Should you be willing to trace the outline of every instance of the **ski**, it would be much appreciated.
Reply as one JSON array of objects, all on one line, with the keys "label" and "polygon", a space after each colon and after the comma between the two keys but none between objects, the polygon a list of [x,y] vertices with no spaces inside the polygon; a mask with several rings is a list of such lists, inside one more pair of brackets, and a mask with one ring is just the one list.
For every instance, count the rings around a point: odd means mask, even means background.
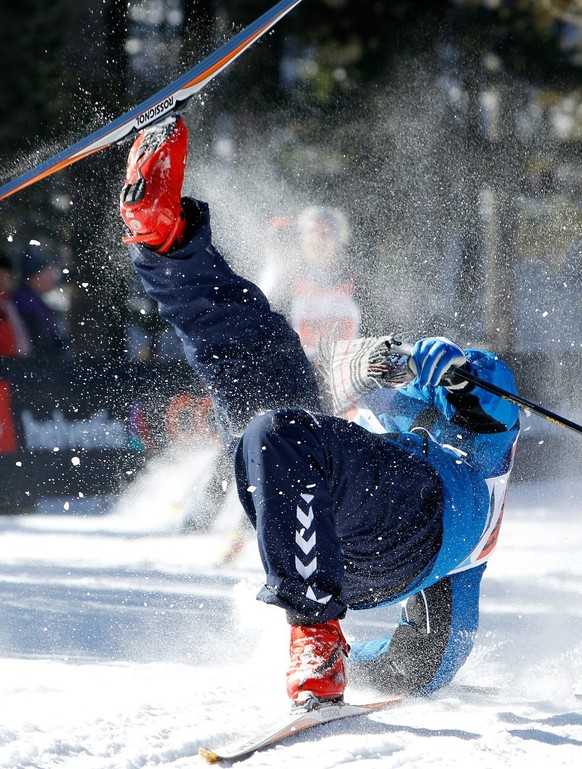
[{"label": "ski", "polygon": [[[199,756],[208,764],[233,763],[246,758],[259,750],[277,745],[287,739],[315,727],[352,717],[362,716],[389,708],[407,699],[407,695],[395,695],[385,700],[359,705],[345,703],[315,704],[308,708],[292,713],[290,717],[272,728],[264,730],[262,734],[238,746],[232,745],[219,750],[203,746],[199,747]],[[502,688],[461,684],[454,684],[445,690],[452,694],[490,697],[507,696],[507,691]],[[576,694],[575,699],[582,700],[582,695]]]},{"label": "ski", "polygon": [[5,198],[71,165],[79,160],[110,146],[130,139],[146,127],[162,121],[171,115],[184,111],[190,98],[204,87],[298,4],[302,0],[281,0],[256,20],[221,46],[213,53],[168,85],[121,116],[62,151],[8,182],[0,187],[0,201]]},{"label": "ski", "polygon": [[365,715],[391,707],[404,699],[404,695],[399,695],[386,700],[360,705],[345,703],[316,704],[292,714],[290,718],[271,729],[266,731],[260,736],[237,747],[220,750],[214,750],[203,746],[199,748],[199,756],[209,764],[217,764],[223,762],[236,762],[264,748],[275,745],[292,736],[321,725],[348,718]]}]

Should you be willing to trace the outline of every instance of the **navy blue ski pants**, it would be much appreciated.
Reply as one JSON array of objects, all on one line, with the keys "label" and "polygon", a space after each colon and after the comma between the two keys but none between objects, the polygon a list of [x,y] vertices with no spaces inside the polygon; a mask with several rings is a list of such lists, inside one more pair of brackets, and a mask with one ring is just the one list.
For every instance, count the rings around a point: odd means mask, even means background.
[{"label": "navy blue ski pants", "polygon": [[347,608],[366,608],[396,597],[413,579],[429,569],[441,545],[443,498],[440,480],[431,468],[393,437],[377,435],[342,419],[295,409],[272,410],[252,420],[242,437],[236,455],[236,475],[241,502],[257,533],[260,553],[267,581],[258,598],[284,608],[294,625],[343,617]]}]

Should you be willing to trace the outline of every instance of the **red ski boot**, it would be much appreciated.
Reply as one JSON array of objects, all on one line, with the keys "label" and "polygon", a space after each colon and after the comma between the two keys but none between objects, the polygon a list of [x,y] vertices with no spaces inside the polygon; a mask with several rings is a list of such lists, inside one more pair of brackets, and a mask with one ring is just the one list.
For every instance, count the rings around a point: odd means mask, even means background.
[{"label": "red ski boot", "polygon": [[292,626],[290,648],[290,664],[287,674],[287,693],[295,706],[303,705],[305,701],[313,697],[321,701],[342,701],[346,682],[345,659],[350,649],[344,637],[338,619],[327,622],[312,625]]},{"label": "red ski boot", "polygon": [[129,153],[125,184],[121,193],[120,206],[121,215],[133,235],[123,238],[124,243],[143,243],[162,255],[175,247],[179,247],[186,228],[186,220],[181,201],[181,193],[187,158],[188,132],[185,123],[180,117],[146,129],[138,135]]}]

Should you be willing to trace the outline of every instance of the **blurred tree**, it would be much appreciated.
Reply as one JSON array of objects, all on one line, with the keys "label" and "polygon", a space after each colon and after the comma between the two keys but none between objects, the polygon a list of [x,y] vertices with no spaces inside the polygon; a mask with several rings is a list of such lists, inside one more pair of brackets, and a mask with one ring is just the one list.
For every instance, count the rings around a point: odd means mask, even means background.
[{"label": "blurred tree", "polygon": [[[120,228],[116,211],[126,147],[110,149],[93,157],[90,162],[79,162],[66,173],[68,189],[73,204],[68,218],[72,225],[70,240],[72,260],[69,282],[71,291],[70,332],[73,355],[105,359],[123,359],[126,352],[126,325],[128,316],[125,250],[120,241]],[[80,98],[75,117],[82,125],[96,128],[128,109],[129,61],[127,52],[128,20],[128,3],[124,0],[90,0],[86,3],[81,35],[72,45],[71,55],[86,64],[77,72],[77,91],[90,94],[90,98]],[[93,34],[97,44],[88,48],[87,43]],[[87,92],[85,79],[91,83]]]},{"label": "blurred tree", "polygon": [[[308,0],[292,11],[275,33],[267,36],[215,82],[204,96],[211,106],[204,113],[204,134],[208,142],[226,129],[242,151],[249,145],[268,147],[286,176],[304,191],[349,201],[353,223],[371,243],[381,241],[387,230],[402,238],[422,227],[426,242],[414,244],[416,251],[432,247],[446,226],[463,230],[466,293],[475,295],[479,244],[473,232],[478,224],[480,187],[491,168],[491,151],[505,161],[504,200],[516,191],[512,185],[535,141],[538,156],[548,151],[527,112],[529,88],[553,92],[546,100],[543,126],[560,95],[577,86],[582,45],[582,4],[577,0]],[[144,50],[153,49],[167,72],[183,71],[268,8],[272,0],[138,0],[22,0],[18,5],[5,4],[0,43],[1,105],[7,118],[0,127],[0,167],[7,178],[33,149],[35,162],[115,116],[160,85],[148,72],[131,65],[128,12],[139,11],[142,17],[157,7],[162,24],[180,37],[178,57],[160,36],[141,40]],[[113,228],[121,154],[112,151],[84,163],[1,204],[1,224],[20,219],[55,226],[54,194],[66,192],[72,200],[69,222],[73,237],[78,298],[75,318],[84,318],[78,349],[97,347],[107,354],[122,355],[119,315],[123,302],[122,281],[112,281],[119,231]],[[180,25],[167,25],[170,10],[182,13]],[[567,118],[573,124],[580,121],[573,98]],[[529,120],[532,126],[527,137],[516,128]],[[502,132],[494,128],[496,113],[502,114]],[[408,102],[396,101],[394,83]],[[93,305],[98,323],[89,323]],[[414,84],[424,81],[424,97]],[[191,109],[192,121],[203,111]],[[155,28],[141,25],[146,36]],[[509,102],[520,108],[506,113]],[[375,209],[381,201],[381,223]]]},{"label": "blurred tree", "polygon": [[74,28],[75,13],[73,0],[21,0],[21,2],[3,4],[0,37],[0,70],[2,74],[1,107],[4,118],[0,125],[0,156],[3,163],[22,150],[46,138],[62,120],[63,112],[67,112],[69,95],[67,87],[68,70],[64,65],[64,55]]},{"label": "blurred tree", "polygon": [[180,60],[185,68],[191,67],[193,60],[199,60],[208,55],[212,52],[212,44],[215,38],[216,25],[220,4],[218,0],[182,0],[182,21],[180,30],[181,40],[181,53]]},{"label": "blurred tree", "polygon": [[[0,124],[0,179],[8,180],[46,156],[45,142],[59,137],[65,126],[70,103],[70,73],[65,63],[67,47],[74,33],[77,14],[74,0],[23,0],[18,3],[3,3],[0,30],[0,107],[3,118]],[[42,234],[58,238],[58,222],[53,221],[47,185],[40,185],[35,189],[3,202],[0,207],[0,224],[5,236],[19,231],[24,238]],[[15,241],[14,249],[21,245]]]}]

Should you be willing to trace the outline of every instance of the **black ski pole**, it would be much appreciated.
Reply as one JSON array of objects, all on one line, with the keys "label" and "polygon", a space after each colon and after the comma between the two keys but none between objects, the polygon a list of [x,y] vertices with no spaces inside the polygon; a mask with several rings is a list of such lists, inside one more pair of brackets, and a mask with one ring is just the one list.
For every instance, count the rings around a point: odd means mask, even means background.
[{"label": "black ski pole", "polygon": [[[485,390],[490,392],[505,400],[530,411],[560,426],[566,427],[582,435],[582,426],[543,407],[517,395],[511,393],[491,383],[484,381],[475,375],[460,368],[455,368],[455,373],[462,378]],[[390,341],[391,348],[398,348],[405,355],[410,356],[413,347],[408,343],[395,340]]]}]

